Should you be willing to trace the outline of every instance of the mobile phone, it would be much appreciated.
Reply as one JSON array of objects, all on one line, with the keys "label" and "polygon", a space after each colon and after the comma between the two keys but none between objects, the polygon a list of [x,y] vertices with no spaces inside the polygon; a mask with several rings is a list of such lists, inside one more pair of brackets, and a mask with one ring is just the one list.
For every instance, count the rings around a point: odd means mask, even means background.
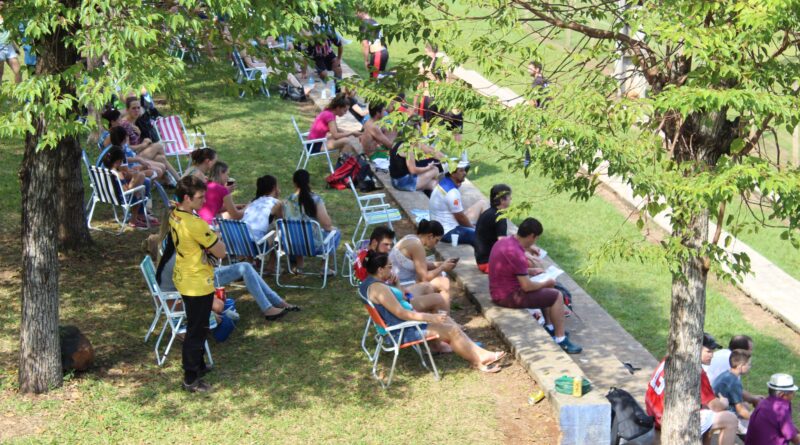
[{"label": "mobile phone", "polygon": [[449,258],[448,261],[450,261],[454,263],[458,263],[460,259],[461,258],[456,257],[454,258]]}]

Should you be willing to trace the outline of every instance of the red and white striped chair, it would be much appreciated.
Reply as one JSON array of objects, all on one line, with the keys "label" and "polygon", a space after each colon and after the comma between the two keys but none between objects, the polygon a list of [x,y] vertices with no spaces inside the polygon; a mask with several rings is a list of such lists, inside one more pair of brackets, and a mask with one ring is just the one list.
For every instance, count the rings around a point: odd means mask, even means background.
[{"label": "red and white striped chair", "polygon": [[187,132],[181,117],[177,115],[158,118],[155,122],[155,127],[167,156],[172,156],[176,157],[179,173],[183,174],[180,156],[188,156],[196,149],[206,147],[205,134],[194,132]]}]

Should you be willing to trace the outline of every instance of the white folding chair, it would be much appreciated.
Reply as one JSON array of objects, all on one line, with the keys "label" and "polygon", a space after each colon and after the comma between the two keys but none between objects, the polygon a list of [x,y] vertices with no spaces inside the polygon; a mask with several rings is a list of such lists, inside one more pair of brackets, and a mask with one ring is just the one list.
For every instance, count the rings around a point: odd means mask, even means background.
[{"label": "white folding chair", "polygon": [[[302,286],[283,284],[280,281],[281,268],[280,261],[282,257],[286,258],[287,268],[291,270],[290,258],[299,256],[307,258],[316,257],[323,260],[322,283],[320,288],[324,288],[327,283],[330,259],[333,259],[333,274],[335,278],[337,271],[337,262],[335,249],[341,236],[341,232],[337,229],[331,232],[322,240],[322,230],[318,222],[310,219],[297,220],[277,219],[276,224],[277,231],[276,262],[276,283],[282,287],[306,288],[309,286]],[[302,273],[306,275],[318,275],[318,273]]]},{"label": "white folding chair", "polygon": [[393,230],[392,222],[402,220],[402,215],[399,210],[386,203],[384,193],[378,193],[359,195],[354,185],[352,180],[348,178],[347,181],[356,199],[360,212],[360,217],[354,230],[352,240],[355,245],[355,239],[362,239],[365,237],[368,227],[373,225],[388,224],[389,228]]},{"label": "white folding chair", "polygon": [[[118,234],[123,232],[126,224],[131,216],[131,208],[141,204],[148,230],[150,226],[149,219],[147,215],[147,203],[149,199],[146,195],[144,184],[128,190],[124,190],[121,181],[115,173],[106,168],[88,165],[88,172],[90,185],[93,190],[88,210],[87,221],[88,228],[93,229],[91,222],[97,203],[111,204],[115,219],[121,225]],[[117,207],[122,209],[122,218],[118,214]],[[84,159],[84,163],[88,163],[88,159]]]},{"label": "white folding chair", "polygon": [[[326,156],[330,171],[332,174],[334,170],[327,144],[327,138],[307,139],[309,132],[301,132],[293,115],[291,119],[301,144],[302,149],[300,158],[297,165],[296,170],[301,169],[305,169],[311,157],[320,156]],[[315,144],[321,144],[319,151],[315,153],[312,153]]]},{"label": "white folding chair", "polygon": [[[155,311],[153,320],[145,337],[145,343],[161,318],[164,318],[164,323],[154,349],[158,366],[162,366],[164,363],[177,335],[186,333],[184,321],[186,315],[183,309],[176,309],[178,301],[182,303],[182,298],[178,292],[162,292],[156,280],[155,268],[151,258],[148,254],[139,265],[153,299]],[[168,326],[172,335],[162,355],[159,351],[161,342],[166,332]],[[213,360],[207,340],[204,347],[208,357],[209,365],[213,367]],[[210,328],[214,328],[217,322],[212,313],[210,320]]]},{"label": "white folding chair", "polygon": [[181,117],[176,115],[157,118],[154,125],[164,149],[166,155],[175,157],[178,165],[178,171],[182,175],[182,164],[180,158],[182,156],[188,156],[196,149],[206,147],[205,134],[196,132],[187,132]]},{"label": "white folding chair", "polygon": [[[269,97],[271,96],[267,87],[267,76],[266,71],[263,71],[257,68],[248,68],[245,64],[238,49],[234,46],[233,51],[233,62],[237,70],[237,84],[243,84],[250,81],[260,81],[259,89],[264,96]],[[244,97],[246,93],[246,89],[243,88],[240,93],[240,98]]]},{"label": "white folding chair", "polygon": [[348,279],[351,286],[358,286],[359,282],[354,272],[354,265],[356,261],[359,250],[366,249],[369,243],[369,239],[363,239],[351,246],[350,243],[344,243],[345,249],[342,261],[343,266],[342,273],[342,277]]}]

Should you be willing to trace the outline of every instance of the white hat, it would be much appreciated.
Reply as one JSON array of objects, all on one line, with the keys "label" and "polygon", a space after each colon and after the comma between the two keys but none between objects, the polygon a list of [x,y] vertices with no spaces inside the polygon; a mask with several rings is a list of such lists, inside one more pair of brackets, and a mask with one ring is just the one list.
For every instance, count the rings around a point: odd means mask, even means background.
[{"label": "white hat", "polygon": [[770,389],[779,391],[792,392],[798,390],[798,387],[794,384],[792,376],[787,374],[781,373],[771,375],[770,380],[767,385]]},{"label": "white hat", "polygon": [[469,167],[470,165],[467,155],[467,151],[465,149],[462,153],[461,158],[457,165],[457,168],[465,169]]}]

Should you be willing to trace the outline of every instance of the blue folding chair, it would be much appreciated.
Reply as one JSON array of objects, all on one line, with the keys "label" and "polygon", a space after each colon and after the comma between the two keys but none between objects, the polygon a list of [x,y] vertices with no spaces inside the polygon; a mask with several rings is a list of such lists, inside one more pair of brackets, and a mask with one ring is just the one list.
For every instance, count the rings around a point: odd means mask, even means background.
[{"label": "blue folding chair", "polygon": [[[337,272],[336,248],[341,238],[341,233],[338,229],[334,229],[323,238],[323,232],[318,222],[310,219],[292,220],[278,219],[276,223],[277,231],[277,250],[276,283],[282,287],[309,288],[309,286],[301,286],[282,284],[280,280],[281,269],[280,264],[280,258],[286,256],[287,268],[291,271],[291,257],[316,257],[323,260],[322,284],[320,288],[324,288],[327,283],[330,259],[333,258],[333,266],[332,275],[335,276]],[[301,273],[305,275],[317,275],[314,273]]]},{"label": "blue folding chair", "polygon": [[222,237],[226,247],[227,257],[230,262],[236,262],[236,259],[242,257],[259,259],[261,264],[260,269],[260,274],[263,275],[264,265],[269,254],[274,248],[274,243],[270,243],[276,233],[272,230],[259,240],[255,241],[251,238],[249,229],[243,221],[218,218],[214,220],[220,229]]}]

